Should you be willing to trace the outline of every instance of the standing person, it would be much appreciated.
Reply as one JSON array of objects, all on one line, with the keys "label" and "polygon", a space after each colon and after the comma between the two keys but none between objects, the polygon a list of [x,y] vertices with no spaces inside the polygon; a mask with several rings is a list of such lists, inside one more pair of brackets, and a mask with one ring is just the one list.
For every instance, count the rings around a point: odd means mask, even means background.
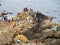
[{"label": "standing person", "polygon": [[39,18],[41,18],[40,15],[43,15],[37,11],[36,17],[38,20],[38,22],[39,24],[41,19]]},{"label": "standing person", "polygon": [[16,27],[16,19],[13,23],[13,28]]},{"label": "standing person", "polygon": [[38,18],[36,18],[36,22],[38,23]]},{"label": "standing person", "polygon": [[6,20],[8,21],[9,24],[11,21],[11,19]]},{"label": "standing person", "polygon": [[39,42],[38,38],[36,38],[35,43],[37,45],[39,45]]},{"label": "standing person", "polygon": [[16,19],[17,25],[19,25],[19,19]]},{"label": "standing person", "polygon": [[28,16],[26,20],[27,20],[27,23],[30,23],[30,17]]},{"label": "standing person", "polygon": [[7,22],[7,16],[4,16],[4,21]]},{"label": "standing person", "polygon": [[13,21],[14,21],[13,17],[12,20]]},{"label": "standing person", "polygon": [[33,9],[30,8],[29,15],[31,15],[32,17],[33,13]]}]

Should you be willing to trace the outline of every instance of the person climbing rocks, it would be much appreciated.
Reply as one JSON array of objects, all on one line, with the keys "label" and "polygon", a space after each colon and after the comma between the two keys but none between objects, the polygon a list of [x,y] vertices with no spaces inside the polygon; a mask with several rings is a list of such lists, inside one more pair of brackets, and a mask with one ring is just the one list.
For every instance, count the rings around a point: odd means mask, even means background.
[{"label": "person climbing rocks", "polygon": [[16,18],[17,25],[19,25],[19,21],[21,20],[17,19]]},{"label": "person climbing rocks", "polygon": [[17,27],[16,26],[16,19],[13,23],[13,28]]},{"label": "person climbing rocks", "polygon": [[3,18],[5,23],[6,21],[7,23],[7,16],[5,16]]},{"label": "person climbing rocks", "polygon": [[29,12],[29,16],[30,14],[32,17],[33,13],[33,9],[30,8]]},{"label": "person climbing rocks", "polygon": [[26,20],[27,20],[27,23],[30,23],[30,17],[28,16]]},{"label": "person climbing rocks", "polygon": [[38,22],[39,24],[42,20],[43,17],[44,19],[45,14],[44,16],[41,12],[40,14],[39,11],[37,11],[36,16],[37,20],[38,18]]},{"label": "person climbing rocks", "polygon": [[39,45],[39,40],[40,39],[36,38],[35,43],[37,45]]},{"label": "person climbing rocks", "polygon": [[33,9],[30,8],[30,12],[31,10],[33,13]]}]

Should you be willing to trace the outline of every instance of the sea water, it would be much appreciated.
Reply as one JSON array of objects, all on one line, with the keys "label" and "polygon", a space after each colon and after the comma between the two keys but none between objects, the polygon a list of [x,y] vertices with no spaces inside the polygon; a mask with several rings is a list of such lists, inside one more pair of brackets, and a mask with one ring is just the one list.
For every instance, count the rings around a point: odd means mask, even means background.
[{"label": "sea water", "polygon": [[56,23],[60,23],[60,0],[0,0],[0,4],[2,4],[0,7],[0,12],[3,12],[5,10],[7,12],[11,12],[13,14],[9,15],[11,14],[8,14],[8,18],[11,18],[15,16],[16,14],[17,16],[17,13],[21,12],[24,7],[32,8],[34,11],[38,11],[48,16],[50,16],[57,17],[52,20],[52,21]]}]

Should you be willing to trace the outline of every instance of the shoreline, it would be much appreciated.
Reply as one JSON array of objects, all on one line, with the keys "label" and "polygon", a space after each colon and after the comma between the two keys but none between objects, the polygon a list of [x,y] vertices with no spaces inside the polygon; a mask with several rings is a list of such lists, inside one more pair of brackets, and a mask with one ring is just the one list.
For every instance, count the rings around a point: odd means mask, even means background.
[{"label": "shoreline", "polygon": [[[28,11],[25,10],[24,11],[13,18],[14,19],[13,21],[11,20],[11,22],[6,22],[6,21],[3,22],[2,21],[0,22],[0,27],[1,29],[0,29],[1,31],[0,31],[0,35],[1,35],[0,40],[2,40],[2,41],[0,41],[1,42],[0,45],[6,45],[7,44],[7,45],[14,45],[19,42],[17,42],[18,39],[21,40],[23,43],[29,42],[29,40],[31,41],[33,39],[34,43],[36,38],[38,38],[39,40],[42,43],[41,45],[44,43],[45,43],[44,45],[50,44],[49,45],[52,44],[53,45],[53,44],[57,44],[57,45],[60,44],[59,41],[60,41],[60,24],[56,24],[56,23],[51,22],[52,19],[53,19],[53,17],[49,17],[39,12],[35,12],[34,11],[33,12],[32,11],[28,9]],[[15,27],[12,26],[15,24],[15,21],[17,22]],[[16,19],[19,20],[18,22],[16,21]],[[57,27],[53,27],[53,26],[57,26]],[[30,19],[30,21],[28,19]],[[38,21],[38,20],[40,20]],[[54,29],[54,28],[56,28]],[[5,39],[3,40],[3,39]],[[14,41],[12,42],[12,41]],[[44,42],[42,43],[42,42]],[[26,9],[26,8],[25,8]],[[25,12],[26,11],[26,12]],[[27,12],[27,13],[26,13]],[[55,42],[54,42],[55,41]],[[52,43],[53,42],[53,43]],[[27,44],[28,44],[28,43]],[[19,44],[18,45],[19,45]]]}]

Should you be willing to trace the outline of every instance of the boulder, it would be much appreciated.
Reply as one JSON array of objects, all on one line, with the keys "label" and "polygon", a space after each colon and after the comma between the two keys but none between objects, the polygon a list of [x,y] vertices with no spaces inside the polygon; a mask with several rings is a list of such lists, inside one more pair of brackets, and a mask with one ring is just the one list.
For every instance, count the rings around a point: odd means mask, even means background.
[{"label": "boulder", "polygon": [[5,12],[2,12],[2,15],[7,15],[9,13]]},{"label": "boulder", "polygon": [[57,38],[60,38],[60,31],[58,31],[53,35]]},{"label": "boulder", "polygon": [[47,38],[48,37],[52,37],[55,32],[54,31],[50,29],[47,29],[42,31],[43,35],[43,37]]},{"label": "boulder", "polygon": [[54,39],[52,38],[47,38],[49,39],[45,39],[44,42],[50,42]]},{"label": "boulder", "polygon": [[39,37],[37,38],[41,38],[42,34],[40,33],[36,33],[33,35],[34,38]]},{"label": "boulder", "polygon": [[18,42],[16,41],[19,40],[23,42],[29,42],[28,38],[26,36],[22,35],[18,35],[14,38],[14,42]]},{"label": "boulder", "polygon": [[44,21],[43,21],[41,25],[41,28],[44,29],[51,28],[54,24],[52,21],[51,23],[49,19],[48,19]]},{"label": "boulder", "polygon": [[60,39],[54,39],[54,40],[50,42],[55,45],[60,45]]},{"label": "boulder", "polygon": [[56,17],[48,16],[48,19],[52,20],[52,19]]},{"label": "boulder", "polygon": [[0,45],[11,44],[12,43],[13,35],[6,31],[0,31]]},{"label": "boulder", "polygon": [[48,43],[43,43],[43,45],[55,45],[53,43],[47,42]]},{"label": "boulder", "polygon": [[60,30],[60,24],[57,24],[57,30]]}]

